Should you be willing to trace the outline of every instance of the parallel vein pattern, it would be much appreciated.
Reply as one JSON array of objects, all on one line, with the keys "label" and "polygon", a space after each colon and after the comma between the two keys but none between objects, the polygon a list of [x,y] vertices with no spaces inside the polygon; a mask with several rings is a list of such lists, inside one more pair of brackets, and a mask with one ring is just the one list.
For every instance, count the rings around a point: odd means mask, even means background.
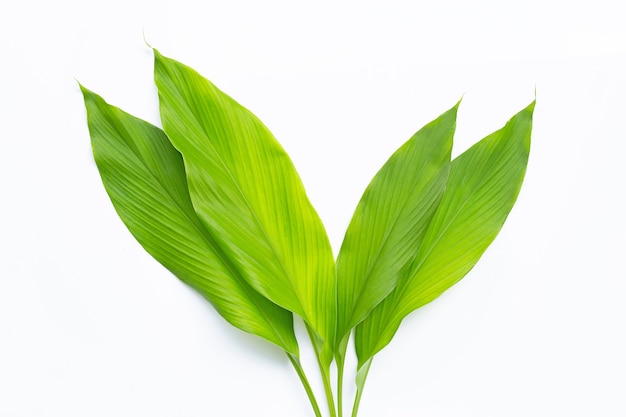
[{"label": "parallel vein pattern", "polygon": [[251,113],[190,68],[161,55],[155,49],[155,80],[159,93],[161,117],[165,131],[172,143],[183,156],[193,206],[202,222],[230,254],[250,285],[277,304],[301,316],[322,338],[332,344],[335,321],[335,286],[334,261],[327,235],[319,218],[308,199],[290,158],[265,126]]},{"label": "parallel vein pattern", "polygon": [[468,273],[495,238],[512,208],[519,193],[526,169],[530,147],[530,138],[534,102],[509,120],[505,127],[485,138],[452,161],[450,173],[445,191],[414,260],[392,293],[373,310],[371,315],[357,327],[355,344],[361,368],[372,356],[388,344],[405,316],[436,298]]},{"label": "parallel vein pattern", "polygon": [[197,217],[188,194],[183,159],[170,143],[163,131],[108,104],[96,94],[82,87],[86,106],[94,156],[105,187],[120,217],[141,245],[158,261],[209,300],[223,317],[236,327],[264,338],[277,345],[294,356],[298,356],[298,348],[294,333],[291,313],[277,306],[255,291],[243,278],[239,269]]}]

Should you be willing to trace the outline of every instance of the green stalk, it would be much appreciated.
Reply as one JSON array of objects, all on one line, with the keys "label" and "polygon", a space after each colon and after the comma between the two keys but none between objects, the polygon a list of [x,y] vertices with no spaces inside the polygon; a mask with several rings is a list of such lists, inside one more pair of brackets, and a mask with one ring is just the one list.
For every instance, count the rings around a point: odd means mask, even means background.
[{"label": "green stalk", "polygon": [[337,392],[338,414],[339,417],[343,417],[343,381],[345,365],[345,360],[347,348],[350,336],[349,332],[345,337],[343,337],[337,348],[335,358],[337,365]]},{"label": "green stalk", "polygon": [[337,417],[334,400],[334,397],[330,380],[330,367],[325,366],[322,361],[320,348],[316,342],[317,338],[315,331],[305,322],[305,325],[314,349],[322,378],[330,414],[330,417]]},{"label": "green stalk", "polygon": [[323,417],[320,410],[316,399],[309,382],[302,367],[298,357],[291,354],[287,353],[288,358],[294,367],[303,385],[312,406],[315,413],[316,417]]},{"label": "green stalk", "polygon": [[331,417],[336,417],[336,411],[334,401],[334,396],[332,390],[330,378],[330,370],[323,367],[320,359],[318,361],[322,375],[326,396]]},{"label": "green stalk", "polygon": [[357,390],[354,402],[352,413],[352,417],[357,417],[359,407],[366,379],[371,365],[372,359],[371,357],[357,372],[356,382]]},{"label": "green stalk", "polygon": [[344,361],[345,354],[344,352],[344,356],[336,358],[337,368],[337,399],[338,417],[343,417],[343,403],[342,399],[343,393],[343,379],[345,360]]}]

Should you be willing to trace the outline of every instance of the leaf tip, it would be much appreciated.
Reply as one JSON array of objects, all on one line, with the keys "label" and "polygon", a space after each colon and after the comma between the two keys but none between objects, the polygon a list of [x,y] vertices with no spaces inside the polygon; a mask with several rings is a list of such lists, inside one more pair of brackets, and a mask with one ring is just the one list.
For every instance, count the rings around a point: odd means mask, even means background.
[{"label": "leaf tip", "polygon": [[142,34],[143,40],[147,47],[154,50],[155,48],[151,46],[151,45],[147,40],[145,32],[145,27],[143,27],[142,30]]},{"label": "leaf tip", "polygon": [[533,100],[523,111],[526,112],[530,113],[531,115],[533,114],[536,103],[536,90],[535,92],[535,97]]},{"label": "leaf tip", "polygon": [[80,82],[77,78],[73,77],[75,82],[78,84],[79,88],[82,91],[80,92],[84,92],[86,89]]},{"label": "leaf tip", "polygon": [[463,93],[460,98],[457,102],[454,107],[455,109],[459,109],[458,108],[463,100],[465,95],[465,93]]},{"label": "leaf tip", "polygon": [[87,98],[94,95],[94,93],[83,85],[80,82],[78,79],[74,78],[77,83],[82,94],[84,99],[87,100]]},{"label": "leaf tip", "polygon": [[159,52],[157,48],[151,47],[151,50],[152,48],[154,54],[155,60],[159,60],[163,58],[163,55]]}]

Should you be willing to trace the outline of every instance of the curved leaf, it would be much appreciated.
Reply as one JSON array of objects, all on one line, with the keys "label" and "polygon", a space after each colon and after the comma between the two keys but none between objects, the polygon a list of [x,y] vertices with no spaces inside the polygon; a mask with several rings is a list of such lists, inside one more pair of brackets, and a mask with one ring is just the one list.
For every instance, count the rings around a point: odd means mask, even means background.
[{"label": "curved leaf", "polygon": [[211,234],[201,223],[193,209],[189,195],[182,158],[170,143],[163,131],[106,103],[101,97],[81,86],[85,101],[94,156],[104,185],[117,212],[136,239],[151,255],[184,282],[191,286],[205,297],[227,321],[244,331],[258,335],[277,345],[290,354],[298,357],[298,348],[293,329],[292,314],[274,304],[253,289],[241,276],[240,272],[227,253],[218,244]]},{"label": "curved leaf", "polygon": [[503,128],[488,136],[473,146],[453,161],[446,189],[416,256],[405,277],[401,279],[392,293],[380,303],[364,321],[357,327],[355,344],[360,367],[391,341],[404,316],[433,300],[467,274],[497,235],[514,204],[520,190],[528,161],[534,102],[513,117]]},{"label": "curved leaf", "polygon": [[337,317],[337,343],[341,342],[350,335],[350,330],[363,320],[395,287],[403,271],[414,258],[426,231],[426,227],[435,211],[445,187],[450,167],[450,158],[458,104],[421,129],[408,141],[394,153],[372,180],[357,207],[345,236],[337,261],[338,310]]},{"label": "curved leaf", "polygon": [[318,334],[323,340],[333,343],[335,318],[335,282],[334,261],[330,244],[322,223],[307,197],[300,179],[289,157],[267,128],[250,112],[192,69],[174,60],[164,57],[155,50],[155,80],[159,94],[161,117],[165,132],[183,157],[193,206],[200,219],[232,257],[240,271],[245,271],[245,279],[258,291],[277,304],[301,316]]}]

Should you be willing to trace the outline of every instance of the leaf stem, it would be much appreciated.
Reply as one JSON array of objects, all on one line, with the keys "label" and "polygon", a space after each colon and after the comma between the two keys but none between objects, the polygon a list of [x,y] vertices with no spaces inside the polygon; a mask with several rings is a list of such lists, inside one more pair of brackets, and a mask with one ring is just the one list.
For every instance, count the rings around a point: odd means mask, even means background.
[{"label": "leaf stem", "polygon": [[356,381],[357,389],[352,412],[352,417],[357,417],[359,407],[366,379],[369,372],[370,366],[371,366],[372,358],[371,358],[358,369]]},{"label": "leaf stem", "polygon": [[342,400],[343,392],[343,379],[345,360],[344,362],[344,357],[336,358],[337,368],[337,401],[338,417],[343,417],[343,398]]},{"label": "leaf stem", "polygon": [[323,367],[321,361],[318,361],[320,366],[320,370],[322,374],[323,381],[326,395],[329,409],[331,417],[336,417],[336,411],[334,402],[334,398],[331,385],[330,378],[330,370]]},{"label": "leaf stem", "polygon": [[349,342],[350,334],[343,337],[337,348],[335,356],[335,360],[337,365],[337,397],[338,413],[338,417],[343,417],[343,383],[345,364],[345,360],[348,343]]},{"label": "leaf stem", "polygon": [[330,365],[326,366],[325,365],[322,360],[322,353],[319,345],[317,342],[317,336],[314,330],[305,322],[305,325],[315,352],[321,375],[325,391],[330,417],[337,417],[334,400],[334,397],[330,380]]},{"label": "leaf stem", "polygon": [[321,410],[320,412],[319,406],[306,375],[301,365],[299,358],[293,355],[294,354],[287,353],[288,358],[294,367],[302,383],[315,413],[316,417],[322,417]]}]

